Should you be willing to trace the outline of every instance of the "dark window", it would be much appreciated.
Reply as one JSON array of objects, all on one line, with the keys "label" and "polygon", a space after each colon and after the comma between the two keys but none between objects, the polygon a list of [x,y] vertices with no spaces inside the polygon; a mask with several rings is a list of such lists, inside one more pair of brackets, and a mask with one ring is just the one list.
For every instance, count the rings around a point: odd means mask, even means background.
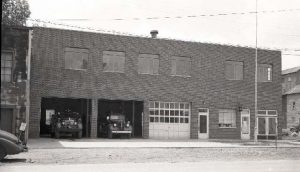
[{"label": "dark window", "polygon": [[106,72],[117,72],[124,73],[125,58],[125,54],[124,52],[110,51],[104,51],[103,54],[103,65],[104,69],[102,69]]},{"label": "dark window", "polygon": [[140,54],[138,60],[138,73],[143,74],[158,74],[159,68],[159,57],[158,55],[144,54]]},{"label": "dark window", "polygon": [[172,56],[171,63],[171,73],[172,75],[183,76],[190,76],[191,74],[191,58],[187,57],[182,57],[174,56],[173,58]]},{"label": "dark window", "polygon": [[243,80],[243,62],[230,61],[226,61],[225,64],[225,71],[226,79],[229,80]]},{"label": "dark window", "polygon": [[12,78],[12,74],[11,76],[12,70],[12,61],[13,53],[11,52],[1,52],[1,82],[11,82]]},{"label": "dark window", "polygon": [[258,64],[258,74],[257,72],[258,79],[257,77],[258,81],[259,82],[267,82],[272,81],[272,65],[266,64]]},{"label": "dark window", "polygon": [[65,69],[81,70],[85,70],[87,69],[88,59],[89,51],[88,49],[76,48],[65,48]]}]

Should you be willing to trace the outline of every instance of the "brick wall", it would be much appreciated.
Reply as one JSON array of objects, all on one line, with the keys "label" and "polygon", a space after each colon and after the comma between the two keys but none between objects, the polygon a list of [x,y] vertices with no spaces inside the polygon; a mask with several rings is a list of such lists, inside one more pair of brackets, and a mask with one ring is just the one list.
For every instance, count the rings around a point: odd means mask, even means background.
[{"label": "brick wall", "polygon": [[[198,108],[210,108],[210,138],[240,138],[240,118],[237,114],[237,128],[231,129],[219,129],[218,124],[218,109],[236,109],[239,104],[251,110],[251,126],[254,126],[254,66],[255,50],[247,48],[179,41],[111,35],[75,31],[40,28],[34,28],[33,35],[31,98],[31,118],[34,122],[30,126],[31,137],[37,137],[39,126],[39,110],[41,97],[69,97],[120,100],[144,100],[144,135],[147,139],[149,132],[149,121],[148,102],[152,100],[179,102],[188,102],[192,103],[191,128],[191,138],[197,138]],[[281,115],[281,55],[279,51],[258,50],[259,62],[273,64],[273,82],[267,83],[259,83],[258,87],[259,93],[259,109],[276,109]],[[89,56],[88,67],[87,71],[76,71],[64,69],[64,47],[75,47],[88,48],[90,52]],[[125,73],[115,73],[103,72],[102,52],[108,50],[121,51],[125,52]],[[138,57],[140,53],[158,54],[160,62],[159,67],[159,75],[138,75],[137,70]],[[192,72],[190,77],[171,76],[171,56],[184,56],[191,57],[192,63]],[[225,60],[244,61],[244,81],[231,81],[225,80]]]}]

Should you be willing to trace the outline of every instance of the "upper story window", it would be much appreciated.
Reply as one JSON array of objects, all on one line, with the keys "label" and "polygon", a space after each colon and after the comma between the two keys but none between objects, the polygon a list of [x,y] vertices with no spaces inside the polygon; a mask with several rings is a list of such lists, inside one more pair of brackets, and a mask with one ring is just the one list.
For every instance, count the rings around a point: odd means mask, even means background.
[{"label": "upper story window", "polygon": [[229,80],[243,80],[243,62],[231,61],[226,61],[225,64],[225,71],[226,79]]},{"label": "upper story window", "polygon": [[258,71],[257,75],[258,77],[257,80],[258,78],[258,82],[268,82],[272,81],[272,65],[266,64],[258,64]]},{"label": "upper story window", "polygon": [[1,52],[1,82],[11,82],[12,80],[12,67],[13,53],[11,52]]},{"label": "upper story window", "polygon": [[290,82],[292,81],[292,78],[290,77],[288,77],[287,81]]},{"label": "upper story window", "polygon": [[159,57],[158,55],[146,54],[140,54],[138,60],[138,73],[143,74],[158,74],[159,68]]},{"label": "upper story window", "polygon": [[103,51],[103,62],[104,72],[117,72],[124,73],[125,58],[125,54],[124,52],[112,51]]},{"label": "upper story window", "polygon": [[65,48],[65,69],[80,70],[85,70],[87,69],[88,59],[89,51],[88,49],[76,48]]},{"label": "upper story window", "polygon": [[236,112],[235,110],[227,109],[222,109],[220,110],[219,111],[219,127],[224,128],[235,128],[236,126]]},{"label": "upper story window", "polygon": [[173,56],[171,60],[171,73],[172,75],[181,76],[191,76],[191,58],[189,57],[183,57],[177,56]]}]

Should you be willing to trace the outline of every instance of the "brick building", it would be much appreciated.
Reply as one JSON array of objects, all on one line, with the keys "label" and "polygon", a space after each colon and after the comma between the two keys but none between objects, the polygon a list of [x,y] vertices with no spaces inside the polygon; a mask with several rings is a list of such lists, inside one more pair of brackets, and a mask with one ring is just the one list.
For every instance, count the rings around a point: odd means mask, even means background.
[{"label": "brick building", "polygon": [[[31,82],[29,137],[38,137],[48,133],[47,123],[50,112],[61,111],[67,108],[82,114],[84,126],[84,137],[98,137],[98,125],[109,111],[123,112],[132,122],[134,130],[133,137],[173,139],[206,138],[253,139],[255,122],[254,104],[255,58],[255,49],[251,48],[170,40],[124,36],[46,28],[33,28]],[[258,49],[258,56],[258,122],[258,138],[274,138],[277,131],[276,123],[278,118],[279,132],[282,124],[281,91],[281,52],[277,51]]]},{"label": "brick building", "polygon": [[29,86],[30,52],[30,41],[31,29],[23,27],[8,27],[2,26],[1,31],[1,104],[0,125],[0,129],[10,132],[14,134],[18,134],[19,132],[18,128],[20,127],[21,122],[26,122],[29,118]]},{"label": "brick building", "polygon": [[300,124],[300,67],[294,67],[296,68],[287,69],[282,71],[282,93],[283,93],[282,98],[283,104],[282,102],[283,109],[284,123],[283,127],[285,128],[289,128]]}]

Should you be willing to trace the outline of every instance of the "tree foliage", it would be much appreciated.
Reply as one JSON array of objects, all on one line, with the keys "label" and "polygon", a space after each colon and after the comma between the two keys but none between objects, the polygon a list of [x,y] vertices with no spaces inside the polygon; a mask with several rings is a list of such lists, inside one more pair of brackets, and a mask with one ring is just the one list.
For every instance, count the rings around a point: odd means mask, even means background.
[{"label": "tree foliage", "polygon": [[2,19],[1,24],[3,25],[18,26],[22,26],[26,25],[26,21],[29,17],[31,13],[29,9],[29,5],[27,1],[25,0],[2,0]]}]

